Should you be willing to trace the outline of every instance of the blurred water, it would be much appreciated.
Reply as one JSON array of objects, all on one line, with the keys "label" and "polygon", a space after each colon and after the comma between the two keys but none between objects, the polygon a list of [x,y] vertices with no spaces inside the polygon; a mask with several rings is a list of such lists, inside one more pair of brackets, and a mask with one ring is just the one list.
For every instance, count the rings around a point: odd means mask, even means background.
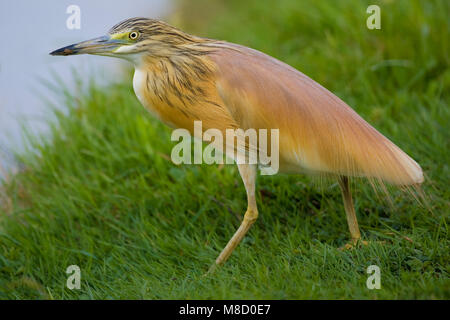
[{"label": "blurred water", "polygon": [[[60,0],[42,0],[38,1],[20,0],[1,0],[0,5],[0,30],[2,30],[2,38],[0,46],[0,167],[12,169],[15,165],[12,155],[12,150],[20,150],[23,146],[21,122],[25,121],[27,127],[37,133],[46,131],[45,121],[48,117],[48,105],[40,97],[54,97],[54,93],[43,85],[44,80],[53,80],[52,71],[70,84],[74,67],[84,77],[94,74],[105,81],[117,79],[121,76],[120,69],[126,62],[111,58],[92,56],[55,57],[49,55],[50,51],[69,44],[103,35],[116,23],[127,18],[138,16],[154,18],[162,18],[170,12],[170,0],[74,0],[70,1]],[[81,11],[81,29],[67,29],[66,21],[70,15],[66,11],[70,5],[78,5]]]}]

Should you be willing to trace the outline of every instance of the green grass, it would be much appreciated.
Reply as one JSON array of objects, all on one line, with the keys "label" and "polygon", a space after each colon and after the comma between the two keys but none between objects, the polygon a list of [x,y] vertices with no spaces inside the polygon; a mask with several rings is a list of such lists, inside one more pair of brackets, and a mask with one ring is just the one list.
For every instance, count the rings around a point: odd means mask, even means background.
[{"label": "green grass", "polygon": [[[303,176],[258,177],[260,217],[226,265],[209,278],[201,277],[239,225],[246,206],[245,191],[235,166],[176,166],[168,159],[172,146],[169,129],[151,118],[139,104],[131,88],[131,76],[107,88],[91,85],[85,94],[64,95],[68,112],[57,113],[57,120],[53,122],[51,138],[30,137],[30,145],[39,152],[25,151],[20,156],[24,168],[5,184],[0,212],[0,298],[113,299],[131,298],[160,299],[261,299],[450,299],[448,218],[449,208],[449,91],[449,1],[369,1],[381,6],[381,30],[368,30],[365,25],[367,1],[317,1],[203,0],[182,2],[172,21],[177,25],[200,35],[229,40],[259,49],[289,63],[324,85],[346,101],[360,114],[421,164],[428,177],[423,187],[428,199],[431,211],[399,191],[392,192],[393,205],[375,195],[369,184],[358,181],[354,195],[363,237],[373,242],[369,246],[345,252],[337,250],[349,239],[344,210],[337,185],[331,183],[317,189],[310,178]],[[66,268],[73,263],[81,267],[81,290],[66,289]],[[381,290],[368,290],[366,268],[374,263],[381,268]]]}]

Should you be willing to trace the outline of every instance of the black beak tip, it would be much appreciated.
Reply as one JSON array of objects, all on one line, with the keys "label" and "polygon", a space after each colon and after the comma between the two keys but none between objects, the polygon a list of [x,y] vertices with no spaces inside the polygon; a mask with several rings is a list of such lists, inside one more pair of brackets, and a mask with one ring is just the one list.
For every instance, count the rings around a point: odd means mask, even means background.
[{"label": "black beak tip", "polygon": [[75,50],[72,49],[70,45],[69,47],[66,47],[58,49],[49,53],[50,55],[55,56],[66,56],[70,55],[75,54]]}]

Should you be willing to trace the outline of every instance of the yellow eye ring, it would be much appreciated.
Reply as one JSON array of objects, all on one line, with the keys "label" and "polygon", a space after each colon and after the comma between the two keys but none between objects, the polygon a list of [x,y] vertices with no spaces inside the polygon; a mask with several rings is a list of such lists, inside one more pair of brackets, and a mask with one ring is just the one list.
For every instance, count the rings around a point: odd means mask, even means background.
[{"label": "yellow eye ring", "polygon": [[132,40],[136,40],[138,38],[139,34],[138,32],[134,31],[135,32],[132,32],[129,34],[129,38]]}]

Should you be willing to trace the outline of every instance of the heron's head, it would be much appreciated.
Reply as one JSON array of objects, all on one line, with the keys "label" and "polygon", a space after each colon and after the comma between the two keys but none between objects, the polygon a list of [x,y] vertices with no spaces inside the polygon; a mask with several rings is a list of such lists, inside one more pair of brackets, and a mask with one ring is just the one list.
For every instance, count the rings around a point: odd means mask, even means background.
[{"label": "heron's head", "polygon": [[121,22],[111,28],[106,35],[93,39],[70,45],[56,50],[50,53],[52,55],[64,55],[91,54],[118,57],[133,61],[137,58],[143,55],[158,57],[167,56],[174,53],[185,45],[195,43],[199,38],[187,34],[163,22],[156,20],[144,18],[132,18]]}]

